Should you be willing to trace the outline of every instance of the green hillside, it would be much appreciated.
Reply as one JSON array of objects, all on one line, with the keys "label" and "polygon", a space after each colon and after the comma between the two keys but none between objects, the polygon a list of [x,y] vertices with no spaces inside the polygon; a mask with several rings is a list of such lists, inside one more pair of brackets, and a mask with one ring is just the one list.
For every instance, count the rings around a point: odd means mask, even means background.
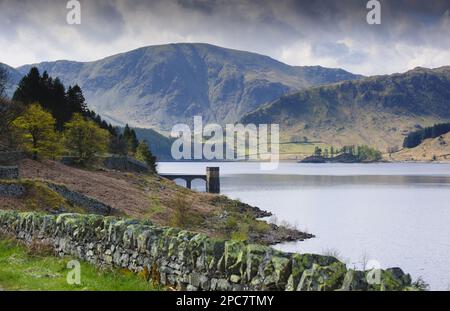
[{"label": "green hillside", "polygon": [[[206,44],[172,44],[146,47],[92,62],[85,63],[72,61],[46,62],[34,65],[41,71],[46,71],[52,76],[58,77],[66,84],[78,84],[83,90],[90,108],[117,125],[129,124],[136,127],[155,128],[169,131],[174,124],[191,122],[194,115],[202,115],[207,122],[235,122],[248,112],[267,102],[273,101],[281,96],[307,87],[346,80],[361,78],[341,69],[331,69],[319,67],[295,67],[284,64],[269,57],[253,53],[228,49]],[[28,73],[31,64],[17,69],[23,74]]]},{"label": "green hillside", "polygon": [[434,69],[417,68],[403,74],[371,77],[356,81],[347,81],[329,85],[307,89],[291,95],[285,96],[246,115],[243,119],[243,123],[279,123],[282,131],[282,137],[284,141],[296,141],[305,139],[319,141],[327,145],[334,145],[339,146],[365,144],[377,147],[384,151],[389,147],[394,145],[401,146],[405,135],[415,129],[450,120],[450,67],[442,67]]}]

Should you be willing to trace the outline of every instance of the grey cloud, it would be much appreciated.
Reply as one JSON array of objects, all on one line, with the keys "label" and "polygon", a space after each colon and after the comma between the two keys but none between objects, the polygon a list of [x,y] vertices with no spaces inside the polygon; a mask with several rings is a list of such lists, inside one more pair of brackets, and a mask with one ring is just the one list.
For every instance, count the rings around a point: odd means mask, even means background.
[{"label": "grey cloud", "polygon": [[[291,62],[295,65],[311,64],[317,56],[317,62],[333,59],[336,66],[359,71],[357,65],[361,65],[362,73],[369,74],[382,70],[386,57],[392,58],[391,67],[407,70],[411,63],[421,62],[410,58],[401,48],[415,47],[418,55],[432,49],[441,54],[450,49],[450,0],[382,0],[382,25],[372,27],[366,23],[366,0],[281,0],[275,1],[263,0],[82,0],[82,26],[68,26],[65,22],[65,0],[0,0],[0,41],[10,42],[19,52],[28,46],[34,34],[46,45],[34,54],[34,59],[27,60],[29,53],[22,55],[13,55],[14,59],[8,60],[12,56],[0,51],[0,61],[16,65],[27,62],[46,60],[45,49],[54,49],[56,54],[68,59],[81,58],[88,61],[94,55],[106,56],[140,46],[185,41],[201,41],[233,48],[253,51]],[[77,34],[77,42],[69,42],[64,36]],[[295,55],[288,59],[283,59],[284,54]],[[308,61],[304,54],[310,48]],[[53,57],[49,51],[47,57]]]},{"label": "grey cloud", "polygon": [[353,51],[344,43],[321,42],[313,45],[312,49],[312,53],[316,56],[321,57],[329,57],[337,59],[342,62],[349,64],[359,64],[365,61],[368,55],[366,53],[357,51]]}]

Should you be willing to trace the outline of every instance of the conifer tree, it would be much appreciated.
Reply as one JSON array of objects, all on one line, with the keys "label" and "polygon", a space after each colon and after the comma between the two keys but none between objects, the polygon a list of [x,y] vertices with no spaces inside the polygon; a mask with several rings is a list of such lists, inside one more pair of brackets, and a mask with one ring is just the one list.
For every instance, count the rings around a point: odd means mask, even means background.
[{"label": "conifer tree", "polygon": [[127,143],[128,154],[133,155],[136,153],[137,148],[139,144],[139,142],[138,140],[135,132],[134,129],[131,129],[128,124],[126,124],[123,135],[124,138]]},{"label": "conifer tree", "polygon": [[8,78],[7,72],[5,68],[0,66],[0,101],[4,99],[6,96],[6,85]]},{"label": "conifer tree", "polygon": [[152,171],[152,172],[156,172],[156,158],[151,152],[149,147],[145,141],[142,141],[138,146],[136,152],[136,159],[137,159],[147,164]]}]

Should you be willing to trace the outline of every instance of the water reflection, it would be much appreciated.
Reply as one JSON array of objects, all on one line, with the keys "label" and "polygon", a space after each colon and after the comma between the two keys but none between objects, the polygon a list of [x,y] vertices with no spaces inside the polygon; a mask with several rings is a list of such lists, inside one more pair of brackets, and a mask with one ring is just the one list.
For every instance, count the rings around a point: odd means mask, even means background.
[{"label": "water reflection", "polygon": [[[383,267],[397,266],[412,274],[413,278],[422,277],[430,284],[432,289],[445,290],[450,289],[450,266],[448,257],[450,253],[450,165],[428,164],[395,164],[343,165],[337,164],[315,165],[302,165],[294,163],[282,163],[277,171],[268,173],[260,171],[258,163],[172,163],[159,165],[163,173],[203,173],[206,166],[221,166],[221,176],[222,192],[231,197],[272,212],[280,222],[284,221],[315,234],[316,238],[302,242],[285,243],[275,247],[279,249],[291,252],[327,253],[331,250],[336,253],[351,267],[361,267],[362,257],[378,261]],[[203,190],[205,185],[200,182],[193,182],[194,189]]]},{"label": "water reflection", "polygon": [[235,175],[230,175],[222,177],[223,191],[263,189],[276,189],[274,188],[285,189],[311,187],[315,188],[320,187],[345,187],[384,186],[393,187],[397,186],[404,187],[404,186],[411,187],[450,187],[450,177],[444,176],[433,176],[393,175],[389,176],[377,175],[372,176],[362,175],[348,176],[326,175],[262,175],[239,174]]}]

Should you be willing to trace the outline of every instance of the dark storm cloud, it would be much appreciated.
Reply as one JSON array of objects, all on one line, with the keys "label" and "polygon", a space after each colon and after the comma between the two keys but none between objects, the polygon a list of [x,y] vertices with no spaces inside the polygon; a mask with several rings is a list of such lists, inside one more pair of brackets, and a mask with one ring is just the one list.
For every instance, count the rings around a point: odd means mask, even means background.
[{"label": "dark storm cloud", "polygon": [[382,0],[382,24],[375,26],[366,24],[366,0],[280,0],[276,1],[262,0],[209,0],[82,0],[82,26],[70,26],[65,23],[66,1],[36,0],[0,0],[0,44],[10,44],[10,52],[0,51],[0,61],[16,65],[24,63],[61,58],[83,60],[91,60],[146,45],[179,42],[204,42],[266,54],[294,65],[307,65],[318,64],[345,68],[359,73],[372,74],[406,70],[419,65],[432,67],[446,64],[450,58],[450,0]]}]

